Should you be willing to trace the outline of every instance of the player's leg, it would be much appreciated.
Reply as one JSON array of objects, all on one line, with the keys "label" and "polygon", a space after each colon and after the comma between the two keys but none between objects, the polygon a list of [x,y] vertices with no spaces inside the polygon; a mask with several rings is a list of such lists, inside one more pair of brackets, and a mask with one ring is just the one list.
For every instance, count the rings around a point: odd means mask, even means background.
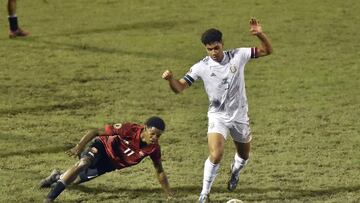
[{"label": "player's leg", "polygon": [[250,142],[246,143],[242,143],[235,141],[234,142],[234,143],[236,147],[236,153],[235,153],[233,162],[232,171],[233,173],[237,172],[238,173],[244,168],[248,161],[250,152],[251,144]]},{"label": "player's leg", "polygon": [[25,36],[29,35],[29,33],[21,29],[18,24],[18,18],[16,14],[16,0],[8,0],[7,8],[8,12],[8,18],[10,29],[9,33],[9,37],[12,38],[18,37]]},{"label": "player's leg", "polygon": [[244,124],[237,124],[236,127],[230,129],[231,135],[233,139],[236,148],[236,152],[234,156],[234,159],[231,165],[230,174],[230,178],[228,182],[228,190],[232,191],[233,190],[235,189],[239,180],[239,176],[240,172],[246,165],[248,161],[250,152],[251,145],[250,143],[251,139],[251,135],[250,128],[248,125]]},{"label": "player's leg", "polygon": [[16,15],[16,0],[8,0],[7,8],[9,16],[11,16]]},{"label": "player's leg", "polygon": [[73,184],[76,185],[89,181],[101,175],[97,169],[98,168],[87,168],[87,169],[79,173],[79,174],[75,180],[74,180]]},{"label": "player's leg", "polygon": [[[80,184],[91,180],[101,175],[97,168],[88,168],[85,170],[81,171],[77,177],[72,183],[73,184]],[[41,180],[39,186],[41,188],[49,188],[61,178],[64,173],[60,173],[62,172],[57,169],[54,169],[49,176]]]},{"label": "player's leg", "polygon": [[[116,170],[116,169],[113,165],[107,154],[104,146],[100,140],[97,139],[96,138],[91,146],[95,147],[98,151],[95,157],[95,159],[92,165],[85,170],[79,173],[78,177],[76,179],[73,183],[74,184],[80,184],[89,181],[106,173]],[[82,156],[84,156],[85,153],[84,152]]]},{"label": "player's leg", "polygon": [[219,133],[208,133],[208,140],[209,156],[206,160],[204,166],[204,170],[203,185],[199,200],[199,202],[208,202],[209,196],[208,198],[211,188],[211,187],[215,179],[220,166],[220,162],[222,158],[224,151],[224,149],[225,139],[223,135]]},{"label": "player's leg", "polygon": [[48,194],[44,202],[51,202],[59,196],[63,190],[75,180],[80,173],[88,168],[93,163],[95,159],[95,155],[97,154],[98,150],[94,147],[93,146],[86,156],[82,156],[78,162],[77,162],[64,173],[60,176],[60,178],[55,184],[55,185]]},{"label": "player's leg", "polygon": [[47,188],[51,187],[51,185],[59,180],[62,173],[57,169],[54,169],[49,176],[41,180],[39,186],[41,188]]},{"label": "player's leg", "polygon": [[222,158],[224,151],[225,140],[228,133],[228,129],[225,124],[221,119],[217,119],[216,116],[209,116],[208,127],[208,140],[209,156],[205,162],[204,167],[203,187],[200,195],[199,202],[208,202],[210,198],[208,198],[211,188],[216,176],[220,166],[220,162]]},{"label": "player's leg", "polygon": [[[96,167],[90,168],[91,166],[86,169],[80,172],[79,174],[73,183],[74,184],[80,184],[80,183],[88,181],[100,175]],[[55,183],[61,178],[63,177],[65,173],[61,173],[58,169],[54,169],[49,176],[44,179],[40,181],[40,188],[46,188],[50,187]],[[94,147],[99,150],[99,147],[95,144],[94,140],[90,147],[81,154],[79,158],[80,159],[87,156],[93,156],[89,153],[92,153],[92,147]],[[97,162],[99,162],[100,153],[96,153],[95,156],[95,160],[94,160],[92,165],[96,165]]]}]

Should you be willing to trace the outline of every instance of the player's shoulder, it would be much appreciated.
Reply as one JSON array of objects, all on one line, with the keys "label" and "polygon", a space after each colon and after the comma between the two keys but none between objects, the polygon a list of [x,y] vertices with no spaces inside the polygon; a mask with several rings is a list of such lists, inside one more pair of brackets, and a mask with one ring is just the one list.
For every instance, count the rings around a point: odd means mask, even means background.
[{"label": "player's shoulder", "polygon": [[150,155],[153,154],[151,155],[161,156],[161,147],[159,143],[155,143],[157,144],[153,144],[150,151],[152,151],[148,154]]},{"label": "player's shoulder", "polygon": [[252,53],[252,48],[248,47],[239,47],[241,48],[236,48],[225,51],[226,54],[231,58],[233,58],[242,57]]},{"label": "player's shoulder", "polygon": [[127,122],[123,124],[123,127],[126,129],[130,130],[135,131],[139,129],[142,129],[143,127],[142,125],[135,123],[131,122]]},{"label": "player's shoulder", "polygon": [[142,126],[138,124],[130,122],[124,122],[122,123],[116,123],[112,125],[113,128],[117,130],[130,131],[131,131],[141,128]]},{"label": "player's shoulder", "polygon": [[210,57],[209,56],[205,56],[205,57],[193,65],[193,69],[194,67],[199,68],[208,66],[210,61]]},{"label": "player's shoulder", "polygon": [[189,75],[194,74],[198,74],[203,71],[202,70],[208,66],[209,58],[210,57],[204,57],[204,58],[193,65],[191,66],[187,74]]},{"label": "player's shoulder", "polygon": [[225,51],[225,54],[232,56],[234,56],[237,52],[238,54],[239,48],[233,48],[235,49],[230,49]]},{"label": "player's shoulder", "polygon": [[209,56],[205,56],[204,58],[199,61],[199,63],[208,63],[210,59],[210,57]]},{"label": "player's shoulder", "polygon": [[248,48],[242,47],[238,48],[236,48],[230,49],[226,51],[225,52],[225,53],[230,55],[233,56],[242,52],[246,51]]},{"label": "player's shoulder", "polygon": [[210,65],[208,64],[212,61],[211,60],[210,56],[206,56],[197,63],[200,65],[206,65],[204,66],[208,65]]},{"label": "player's shoulder", "polygon": [[156,149],[161,151],[161,145],[158,143],[156,143],[155,146]]}]

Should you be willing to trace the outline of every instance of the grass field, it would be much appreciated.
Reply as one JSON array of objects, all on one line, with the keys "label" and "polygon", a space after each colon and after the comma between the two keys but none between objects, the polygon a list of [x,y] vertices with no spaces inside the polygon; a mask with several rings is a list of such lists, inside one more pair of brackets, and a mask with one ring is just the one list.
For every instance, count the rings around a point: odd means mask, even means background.
[{"label": "grass field", "polygon": [[[204,162],[208,154],[206,140],[207,119],[206,115],[208,103],[201,81],[180,95],[173,94],[160,76],[165,69],[172,69],[178,79],[191,67],[206,54],[199,40],[201,33],[209,27],[216,27],[224,32],[225,48],[231,48],[258,45],[258,40],[249,34],[248,21],[251,16],[257,16],[274,47],[274,55],[246,64],[246,81],[253,135],[251,160],[242,175],[236,192],[228,192],[226,188],[229,166],[234,153],[232,141],[228,140],[220,171],[213,186],[211,198],[214,202],[224,202],[235,197],[247,202],[360,202],[360,67],[360,39],[358,34],[360,27],[360,0],[309,0],[297,1],[275,0],[271,1],[261,0],[247,1],[241,0],[217,1],[184,0],[180,1],[160,0],[75,0],[19,0],[18,5],[18,14],[21,26],[32,33],[29,38],[10,40],[7,35],[6,1],[2,1],[0,9],[0,114],[0,202],[40,202],[49,191],[37,189],[38,182],[54,168],[65,169],[76,161],[66,156],[65,151],[74,145],[89,128],[102,127],[104,123],[127,121],[143,122],[150,115],[161,115],[167,122],[167,131],[161,139],[164,165],[171,185],[176,194],[175,202],[196,202],[201,189]],[[150,158],[137,166],[105,175],[83,185],[71,187],[58,197],[58,202],[164,202],[165,198],[154,174]]]}]

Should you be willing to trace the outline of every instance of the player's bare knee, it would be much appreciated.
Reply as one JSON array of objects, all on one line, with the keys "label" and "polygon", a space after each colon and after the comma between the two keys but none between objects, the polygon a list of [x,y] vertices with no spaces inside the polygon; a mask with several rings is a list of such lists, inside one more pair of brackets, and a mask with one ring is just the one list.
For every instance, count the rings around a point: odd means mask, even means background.
[{"label": "player's bare knee", "polygon": [[94,154],[98,153],[98,149],[94,147],[93,146],[90,150],[91,153]]},{"label": "player's bare knee", "polygon": [[75,170],[78,172],[80,172],[84,170],[90,166],[91,162],[91,158],[89,157],[84,157],[80,159],[75,165]]},{"label": "player's bare knee", "polygon": [[238,156],[243,159],[245,160],[249,159],[250,149],[250,142],[246,143],[243,143],[237,142],[236,141],[234,142],[236,147]]},{"label": "player's bare knee", "polygon": [[249,154],[241,154],[243,155],[238,155],[244,160],[248,160],[249,158]]},{"label": "player's bare knee", "polygon": [[212,163],[216,164],[220,163],[221,160],[223,155],[223,151],[221,150],[214,150],[210,152],[210,159]]},{"label": "player's bare knee", "polygon": [[239,157],[245,160],[249,159],[250,152],[247,150],[237,150],[237,153]]}]

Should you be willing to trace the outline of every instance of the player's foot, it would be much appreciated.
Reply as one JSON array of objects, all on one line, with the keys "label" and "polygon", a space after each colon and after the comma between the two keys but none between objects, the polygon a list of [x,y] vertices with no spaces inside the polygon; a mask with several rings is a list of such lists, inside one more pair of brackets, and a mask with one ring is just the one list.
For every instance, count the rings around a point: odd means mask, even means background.
[{"label": "player's foot", "polygon": [[199,201],[199,203],[209,203],[210,201],[209,194],[200,194]]},{"label": "player's foot", "polygon": [[231,165],[230,170],[230,181],[229,179],[227,187],[229,191],[232,191],[236,189],[239,179],[239,170],[233,171],[234,161]]},{"label": "player's foot", "polygon": [[61,174],[60,170],[54,169],[49,176],[44,179],[41,180],[39,186],[41,188],[46,188],[51,187],[52,184],[56,182]]},{"label": "player's foot", "polygon": [[25,31],[20,28],[19,28],[15,31],[11,31],[10,29],[9,34],[9,38],[24,37],[29,35],[30,33]]}]

